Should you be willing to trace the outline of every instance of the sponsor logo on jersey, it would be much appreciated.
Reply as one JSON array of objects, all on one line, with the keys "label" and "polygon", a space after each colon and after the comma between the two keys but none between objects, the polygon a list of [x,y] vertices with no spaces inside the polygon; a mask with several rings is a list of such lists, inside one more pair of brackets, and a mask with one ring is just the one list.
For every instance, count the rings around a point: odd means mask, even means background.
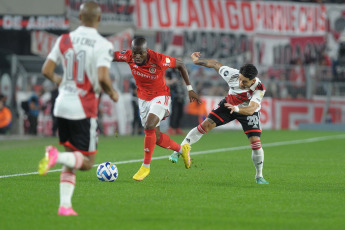
[{"label": "sponsor logo on jersey", "polygon": [[146,74],[140,72],[135,69],[132,69],[132,73],[135,75],[140,76],[138,77],[143,77],[149,79],[158,79],[158,78],[157,74],[156,76],[153,76]]},{"label": "sponsor logo on jersey", "polygon": [[163,66],[170,66],[170,64],[163,63]]}]

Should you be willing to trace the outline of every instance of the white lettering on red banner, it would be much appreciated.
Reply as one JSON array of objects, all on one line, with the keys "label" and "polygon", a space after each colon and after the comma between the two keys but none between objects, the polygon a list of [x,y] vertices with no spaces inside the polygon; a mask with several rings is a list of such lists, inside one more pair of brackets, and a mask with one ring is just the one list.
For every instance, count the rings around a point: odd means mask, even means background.
[{"label": "white lettering on red banner", "polygon": [[29,30],[68,30],[69,26],[69,20],[64,17],[66,16],[30,16],[10,15],[3,15],[5,16],[0,16],[0,29],[9,30],[20,30],[24,29]]},{"label": "white lettering on red banner", "polygon": [[238,1],[216,0],[176,0],[172,1],[166,0],[136,0],[136,24],[138,28],[142,29],[165,30],[169,29],[180,30],[205,30],[235,32],[246,33],[258,33],[288,35],[322,35],[326,33],[326,6],[319,4],[305,4],[291,3],[269,2],[252,2]]}]

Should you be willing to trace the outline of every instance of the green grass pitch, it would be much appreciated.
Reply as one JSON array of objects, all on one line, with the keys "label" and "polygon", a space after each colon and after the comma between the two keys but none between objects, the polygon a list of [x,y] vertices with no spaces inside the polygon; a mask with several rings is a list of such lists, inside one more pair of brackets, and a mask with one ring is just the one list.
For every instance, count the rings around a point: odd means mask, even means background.
[{"label": "green grass pitch", "polygon": [[[345,182],[344,178],[345,154],[345,133],[337,132],[295,131],[264,131],[261,139],[265,153],[264,176],[270,183],[269,185],[257,185],[254,178],[255,170],[251,158],[251,150],[247,139],[242,131],[212,131],[206,135],[197,143],[192,146],[192,167],[186,171],[182,159],[175,165],[167,161],[171,151],[156,146],[153,157],[150,175],[142,182],[133,181],[132,177],[140,167],[143,156],[144,137],[100,137],[96,164],[106,161],[115,162],[119,170],[119,178],[114,182],[100,182],[96,176],[96,167],[86,172],[78,171],[76,187],[73,198],[73,207],[80,215],[76,217],[61,217],[57,215],[59,199],[59,166],[55,166],[45,177],[36,174],[38,162],[42,158],[45,145],[58,143],[57,138],[41,138],[26,140],[0,140],[0,229],[72,229],[79,230],[108,228],[113,229],[251,229],[343,229],[345,224]],[[184,136],[171,136],[175,141],[180,142]]]}]

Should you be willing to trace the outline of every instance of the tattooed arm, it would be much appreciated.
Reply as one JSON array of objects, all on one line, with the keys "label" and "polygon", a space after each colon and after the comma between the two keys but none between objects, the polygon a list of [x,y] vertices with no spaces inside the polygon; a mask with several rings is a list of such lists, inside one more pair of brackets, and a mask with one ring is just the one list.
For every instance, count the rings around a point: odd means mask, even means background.
[{"label": "tattooed arm", "polygon": [[220,68],[222,66],[224,66],[216,60],[200,59],[201,53],[199,52],[194,52],[191,56],[192,59],[195,64],[198,65],[204,66],[210,68],[214,68],[218,73]]}]

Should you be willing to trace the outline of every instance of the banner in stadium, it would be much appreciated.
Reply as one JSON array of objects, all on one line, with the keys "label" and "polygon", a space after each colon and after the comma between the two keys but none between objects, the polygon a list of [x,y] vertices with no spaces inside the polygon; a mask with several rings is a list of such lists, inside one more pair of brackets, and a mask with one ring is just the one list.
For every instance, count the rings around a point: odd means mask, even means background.
[{"label": "banner in stadium", "polygon": [[251,41],[249,36],[245,34],[227,33],[219,33],[208,31],[204,32],[198,31],[182,31],[180,32],[164,31],[156,33],[156,39],[155,50],[170,56],[179,57],[190,57],[191,54],[196,51],[200,51],[204,57],[209,57],[222,59],[224,58],[228,59],[241,58],[249,52],[251,48]]},{"label": "banner in stadium", "polygon": [[277,65],[291,64],[299,58],[305,63],[304,61],[317,60],[317,58],[322,56],[322,54],[325,50],[326,46],[326,41],[325,36],[296,37],[277,36],[263,35],[258,35],[253,38],[253,62],[257,65],[270,66],[276,64]]},{"label": "banner in stadium", "polygon": [[330,117],[330,122],[335,123],[344,123],[345,104],[343,100],[336,100],[336,97],[329,102],[327,102],[325,98],[321,98],[317,100],[293,99],[295,100],[284,100],[274,99],[274,109],[273,114],[275,122],[274,128],[278,130],[283,129],[295,130],[298,129],[298,125],[302,123],[320,123],[324,114],[324,110],[326,103],[330,103],[328,116]]},{"label": "banner in stadium", "polygon": [[44,31],[32,31],[31,34],[31,51],[32,53],[40,56],[45,57],[48,55],[50,51],[53,47],[58,36]]},{"label": "banner in stadium", "polygon": [[338,57],[339,40],[341,36],[345,36],[345,4],[326,4],[327,8],[329,25],[329,30],[327,34],[327,47],[328,55],[335,61]]},{"label": "banner in stadium", "polygon": [[113,45],[114,46],[114,50],[119,51],[126,49],[130,49],[131,47],[131,43],[134,36],[134,30],[131,28],[130,28],[118,33],[111,36],[106,37]]},{"label": "banner in stadium", "polygon": [[[31,51],[32,53],[40,56],[45,57],[47,56],[54,45],[58,36],[44,31],[32,31],[31,34]],[[130,48],[131,43],[134,33],[133,29],[128,29],[126,30],[121,32],[113,35],[111,36],[106,37],[114,46],[114,50],[121,50]]]},{"label": "banner in stadium", "polygon": [[68,30],[69,28],[69,21],[66,17],[61,15],[57,16],[32,16],[12,15],[0,15],[0,29],[7,30]]},{"label": "banner in stadium", "polygon": [[136,0],[136,12],[135,23],[138,29],[165,30],[185,30],[222,32],[241,33],[251,34],[256,33],[297,36],[324,35],[326,32],[326,7],[322,4],[303,4],[292,2],[269,2],[255,1],[251,2],[243,1],[217,0],[178,0],[174,1],[162,0]]},{"label": "banner in stadium", "polygon": [[[134,2],[134,0],[100,0],[96,2],[100,5],[102,10],[102,14],[101,21],[102,24],[112,24],[116,23],[133,24]],[[80,5],[86,1],[82,0],[67,0],[66,2],[69,9],[71,21],[72,20],[80,21],[78,18]]]}]

